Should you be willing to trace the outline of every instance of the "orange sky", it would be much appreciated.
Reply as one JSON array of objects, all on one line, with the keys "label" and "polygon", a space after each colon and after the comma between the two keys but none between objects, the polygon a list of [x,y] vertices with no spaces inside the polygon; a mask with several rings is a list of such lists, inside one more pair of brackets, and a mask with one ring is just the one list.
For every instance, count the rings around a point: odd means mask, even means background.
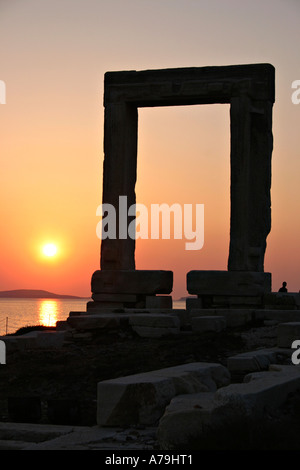
[{"label": "orange sky", "polygon": [[[92,271],[99,268],[100,242],[96,234],[97,223],[96,210],[101,203],[103,150],[103,78],[106,71],[269,62],[276,67],[276,102],[274,106],[274,136],[272,198],[272,231],[268,239],[265,270],[273,273],[273,290],[278,290],[283,280],[287,280],[289,290],[299,291],[300,287],[300,255],[298,246],[300,235],[299,135],[300,105],[291,104],[292,82],[300,78],[298,55],[300,5],[298,0],[254,0],[241,2],[237,0],[164,0],[63,0],[0,0],[0,79],[6,83],[6,105],[0,104],[0,147],[1,151],[0,212],[1,221],[0,244],[1,249],[0,290],[23,288],[43,289],[59,293],[89,296]],[[186,273],[192,269],[226,269],[228,253],[230,204],[229,195],[229,105],[139,109],[139,135],[137,201],[148,205],[152,203],[205,204],[205,240],[203,249],[196,252],[184,250],[184,240],[138,240],[136,252],[137,269],[170,269],[174,271],[174,299],[186,295],[185,284]],[[41,246],[48,241],[57,243],[59,252],[55,259],[41,258]]]}]

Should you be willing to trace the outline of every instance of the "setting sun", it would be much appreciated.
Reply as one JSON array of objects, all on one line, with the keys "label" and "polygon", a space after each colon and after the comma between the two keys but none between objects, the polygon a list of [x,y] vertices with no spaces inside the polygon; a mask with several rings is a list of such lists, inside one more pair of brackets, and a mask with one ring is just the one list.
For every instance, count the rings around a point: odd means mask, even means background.
[{"label": "setting sun", "polygon": [[56,245],[52,243],[47,243],[49,244],[44,245],[42,250],[44,255],[48,257],[52,257],[56,255],[57,253],[57,249]]}]

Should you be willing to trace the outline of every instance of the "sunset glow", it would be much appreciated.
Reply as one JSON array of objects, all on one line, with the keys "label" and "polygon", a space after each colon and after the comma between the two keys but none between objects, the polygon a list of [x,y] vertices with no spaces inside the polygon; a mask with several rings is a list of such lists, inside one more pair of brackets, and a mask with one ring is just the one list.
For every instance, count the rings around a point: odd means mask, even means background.
[{"label": "sunset glow", "polygon": [[39,305],[39,318],[40,324],[44,325],[45,326],[55,326],[58,319],[58,301],[56,300],[40,300]]},{"label": "sunset glow", "polygon": [[[296,90],[292,87],[300,78],[300,71],[295,46],[299,41],[300,1],[256,0],[241,2],[237,0],[166,0],[162,2],[143,0],[72,0],[44,2],[29,0],[25,2],[0,1],[0,43],[6,45],[1,52],[0,80],[5,86],[5,100],[0,98],[1,181],[0,188],[1,247],[0,290],[31,288],[89,297],[91,276],[100,266],[100,241],[95,230],[99,221],[95,211],[102,202],[104,111],[103,101],[104,75],[108,71],[141,70],[263,63],[271,63],[275,68],[275,102],[273,110],[274,148],[272,158],[272,228],[267,240],[265,271],[272,273],[272,288],[277,291],[284,279],[290,291],[298,292],[300,288],[300,232],[299,139],[300,105],[290,99]],[[173,299],[186,295],[186,274],[191,270],[227,270],[230,223],[230,104],[139,108],[136,201],[149,208],[151,204],[204,204],[204,245],[199,251],[187,251],[183,240],[136,240],[136,269],[172,270],[174,274]]]}]

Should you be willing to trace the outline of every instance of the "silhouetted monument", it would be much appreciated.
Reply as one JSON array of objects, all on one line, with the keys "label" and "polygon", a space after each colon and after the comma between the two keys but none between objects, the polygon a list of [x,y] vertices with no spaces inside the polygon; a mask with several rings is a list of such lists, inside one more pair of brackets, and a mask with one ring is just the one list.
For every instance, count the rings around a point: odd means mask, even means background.
[{"label": "silhouetted monument", "polygon": [[[272,129],[272,109],[274,101],[274,67],[269,64],[252,64],[245,65],[136,71],[110,72],[105,73],[104,96],[105,115],[104,130],[103,203],[112,204],[118,212],[119,195],[127,195],[129,207],[136,202],[135,191],[137,164],[138,107],[194,105],[220,103],[230,103],[231,153],[231,206],[229,259],[227,271],[191,271],[187,276],[187,288],[189,293],[201,296],[258,296],[271,291],[271,275],[264,272],[264,258],[267,238],[271,227],[271,205],[270,198],[271,176],[271,158],[273,146]],[[171,307],[171,297],[157,297],[157,294],[168,294],[172,293],[173,275],[172,271],[141,271],[135,269],[135,241],[129,237],[122,239],[117,234],[117,239],[102,239],[101,244],[101,269],[93,273],[91,285],[93,302],[88,304],[88,309],[107,307],[138,306]]]}]

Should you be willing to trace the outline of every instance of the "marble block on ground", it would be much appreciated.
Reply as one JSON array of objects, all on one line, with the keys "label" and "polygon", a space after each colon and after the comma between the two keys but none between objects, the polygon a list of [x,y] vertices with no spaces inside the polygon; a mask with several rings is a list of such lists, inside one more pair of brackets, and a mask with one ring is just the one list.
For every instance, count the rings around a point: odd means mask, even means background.
[{"label": "marble block on ground", "polygon": [[273,364],[277,362],[278,353],[278,349],[260,349],[262,350],[257,350],[243,353],[232,356],[227,359],[227,366],[230,372],[254,372],[258,371],[267,370],[270,364]]},{"label": "marble block on ground", "polygon": [[233,448],[241,450],[248,445],[254,432],[269,412],[274,411],[286,401],[290,393],[296,392],[300,385],[300,369],[294,366],[287,366],[271,365],[268,371],[251,373],[246,376],[244,383],[228,385],[220,388],[215,392],[184,395],[174,397],[159,422],[158,431],[158,441],[161,450],[206,450],[211,449],[216,450]]},{"label": "marble block on ground", "polygon": [[209,363],[190,363],[173,367],[99,382],[97,389],[97,424],[103,426],[122,426],[138,424],[149,425],[155,424],[162,415],[166,407],[174,396],[181,394],[212,391],[216,391],[218,387],[226,385],[230,382],[230,375],[227,368],[219,364]]}]

